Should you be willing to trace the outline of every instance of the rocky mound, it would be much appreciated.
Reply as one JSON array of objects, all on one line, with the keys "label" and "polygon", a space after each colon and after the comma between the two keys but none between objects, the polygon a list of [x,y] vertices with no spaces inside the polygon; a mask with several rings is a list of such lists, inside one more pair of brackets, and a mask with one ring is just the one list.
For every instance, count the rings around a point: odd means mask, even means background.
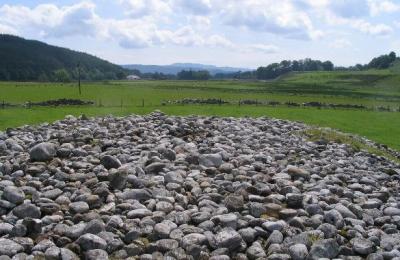
[{"label": "rocky mound", "polygon": [[373,259],[389,259],[400,256],[400,198],[398,193],[400,174],[400,167],[383,158],[361,152],[355,153],[345,144],[309,142],[295,133],[306,128],[303,124],[271,119],[192,117],[168,117],[158,112],[147,116],[112,117],[89,119],[69,117],[50,125],[12,129],[0,135],[0,215],[0,253],[3,259],[44,259],[126,259],[267,259],[318,259],[322,258]]}]

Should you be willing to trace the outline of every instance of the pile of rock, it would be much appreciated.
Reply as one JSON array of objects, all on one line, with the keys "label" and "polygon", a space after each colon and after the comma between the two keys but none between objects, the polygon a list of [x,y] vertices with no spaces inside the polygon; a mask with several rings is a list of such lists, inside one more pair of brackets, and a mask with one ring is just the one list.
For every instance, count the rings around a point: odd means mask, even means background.
[{"label": "pile of rock", "polygon": [[0,255],[6,255],[0,259],[80,259],[219,259],[318,259],[322,258],[373,259],[400,258],[400,198],[398,192],[400,176],[399,166],[383,158],[362,152],[354,153],[347,145],[334,143],[312,143],[295,134],[307,127],[298,123],[272,119],[194,117],[169,117],[157,112],[147,116],[111,117],[88,119],[69,116],[60,121],[35,127],[28,126],[0,133]]},{"label": "pile of rock", "polygon": [[92,101],[87,101],[78,99],[74,99],[60,98],[62,99],[50,100],[39,102],[32,103],[34,102],[29,103],[30,106],[77,106],[92,105],[95,103]]}]

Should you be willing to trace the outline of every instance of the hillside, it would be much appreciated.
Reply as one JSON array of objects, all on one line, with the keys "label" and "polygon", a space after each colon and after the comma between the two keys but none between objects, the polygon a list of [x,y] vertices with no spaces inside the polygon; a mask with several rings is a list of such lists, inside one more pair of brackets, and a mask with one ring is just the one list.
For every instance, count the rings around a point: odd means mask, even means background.
[{"label": "hillside", "polygon": [[82,79],[87,80],[117,79],[124,77],[126,72],[122,67],[88,54],[54,46],[38,41],[24,39],[19,37],[8,35],[0,35],[0,80],[27,81],[31,80],[48,81],[67,81],[77,77],[78,73],[77,66],[80,62],[81,68],[81,75]]},{"label": "hillside", "polygon": [[212,65],[208,65],[192,63],[175,63],[170,65],[147,65],[137,64],[123,65],[121,66],[127,69],[138,70],[142,73],[159,73],[176,75],[178,73],[183,70],[191,70],[196,71],[205,70],[209,71],[211,75],[222,73],[232,73],[240,71],[251,71],[245,68],[223,67],[219,67]]}]

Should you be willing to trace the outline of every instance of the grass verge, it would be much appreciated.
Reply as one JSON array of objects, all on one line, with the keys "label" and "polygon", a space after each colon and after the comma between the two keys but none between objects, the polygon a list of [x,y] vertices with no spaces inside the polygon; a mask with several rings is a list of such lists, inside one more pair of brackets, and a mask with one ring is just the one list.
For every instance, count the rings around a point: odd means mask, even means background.
[{"label": "grass verge", "polygon": [[364,141],[363,139],[357,136],[352,135],[339,132],[335,130],[327,128],[311,128],[301,132],[302,135],[306,136],[309,141],[318,142],[316,141],[333,142],[349,145],[355,152],[359,152],[364,151],[375,155],[384,157],[399,164],[400,164],[400,159],[389,150],[382,149]]}]

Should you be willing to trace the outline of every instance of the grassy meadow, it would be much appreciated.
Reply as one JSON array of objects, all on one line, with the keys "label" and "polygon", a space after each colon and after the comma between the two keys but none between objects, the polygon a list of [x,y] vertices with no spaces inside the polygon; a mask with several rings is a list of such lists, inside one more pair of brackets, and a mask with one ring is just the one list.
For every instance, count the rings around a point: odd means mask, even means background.
[{"label": "grassy meadow", "polygon": [[[69,84],[0,82],[0,102],[19,104],[65,98],[88,100],[95,102],[93,106],[34,107],[30,108],[16,107],[0,109],[0,129],[28,124],[35,124],[43,122],[50,122],[62,118],[68,114],[78,115],[83,113],[90,116],[111,114],[118,115],[126,115],[132,113],[145,114],[157,109],[173,115],[187,115],[192,114],[230,116],[266,116],[300,121],[318,126],[331,127],[346,132],[361,135],[400,151],[400,112],[379,112],[372,109],[379,106],[388,107],[392,109],[398,109],[400,105],[400,74],[396,72],[387,70],[381,71],[292,73],[273,81],[190,81],[132,81],[86,82],[82,83],[82,95],[79,95],[76,83]],[[314,108],[275,106],[238,105],[239,100],[277,101],[282,103],[291,102],[301,103],[314,101],[323,103],[364,105],[372,110]],[[221,105],[185,105],[170,103],[166,101],[180,100],[185,98],[219,98],[232,103]],[[144,99],[144,107],[141,106]]]}]

